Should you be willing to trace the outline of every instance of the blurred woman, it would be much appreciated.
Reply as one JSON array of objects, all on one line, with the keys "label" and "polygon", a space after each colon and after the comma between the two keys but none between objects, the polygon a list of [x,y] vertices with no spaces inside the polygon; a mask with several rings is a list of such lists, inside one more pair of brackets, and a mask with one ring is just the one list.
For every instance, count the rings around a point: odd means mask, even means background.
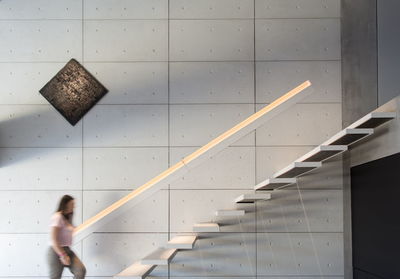
[{"label": "blurred woman", "polygon": [[86,268],[70,247],[72,244],[72,236],[74,228],[72,221],[74,206],[74,198],[68,195],[64,195],[59,204],[57,211],[52,215],[50,223],[51,230],[50,235],[50,246],[48,250],[47,259],[49,264],[50,276],[51,279],[59,279],[62,275],[64,267],[68,267],[71,272],[74,276],[74,279],[80,279],[85,278]]}]

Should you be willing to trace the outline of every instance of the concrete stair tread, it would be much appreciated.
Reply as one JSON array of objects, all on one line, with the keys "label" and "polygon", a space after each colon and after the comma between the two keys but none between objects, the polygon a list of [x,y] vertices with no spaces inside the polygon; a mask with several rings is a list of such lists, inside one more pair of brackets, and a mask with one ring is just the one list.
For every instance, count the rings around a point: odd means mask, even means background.
[{"label": "concrete stair tread", "polygon": [[219,232],[220,228],[219,224],[209,222],[211,223],[198,223],[193,226],[193,230],[196,232]]},{"label": "concrete stair tread", "polygon": [[355,122],[348,127],[349,128],[375,128],[395,118],[396,118],[396,112],[371,112]]},{"label": "concrete stair tread", "polygon": [[348,149],[347,145],[320,145],[296,160],[296,162],[318,162],[323,161],[348,150]]},{"label": "concrete stair tread", "polygon": [[177,236],[173,237],[169,242],[168,240],[167,246],[168,248],[181,249],[193,249],[194,243],[196,242],[197,238],[197,236],[195,235],[179,235],[181,236]]},{"label": "concrete stair tread", "polygon": [[234,202],[237,203],[253,203],[256,201],[264,200],[268,200],[271,199],[271,195],[268,193],[256,193],[252,194],[244,194],[236,198]]},{"label": "concrete stair tread", "polygon": [[367,128],[359,128],[355,129],[351,128],[346,128],[333,136],[322,144],[323,145],[351,145],[367,136],[371,135],[373,133],[373,129]]},{"label": "concrete stair tread", "polygon": [[322,166],[322,162],[293,162],[293,163],[279,171],[273,175],[273,178],[294,178],[298,176],[302,175],[316,168],[318,168]]},{"label": "concrete stair tread", "polygon": [[166,248],[158,248],[145,257],[141,260],[141,264],[148,265],[168,265],[169,261],[174,257],[177,251],[177,249],[171,248],[172,249]]},{"label": "concrete stair tread", "polygon": [[258,191],[267,190],[272,190],[294,184],[298,181],[297,180],[296,178],[270,178],[258,184],[254,187],[254,190]]},{"label": "concrete stair tread", "polygon": [[216,216],[244,216],[245,214],[245,210],[217,210],[215,213]]},{"label": "concrete stair tread", "polygon": [[118,279],[142,279],[149,275],[156,266],[157,265],[148,265],[142,264],[139,262],[135,262],[134,264],[128,267],[117,275],[113,276],[113,278]]}]

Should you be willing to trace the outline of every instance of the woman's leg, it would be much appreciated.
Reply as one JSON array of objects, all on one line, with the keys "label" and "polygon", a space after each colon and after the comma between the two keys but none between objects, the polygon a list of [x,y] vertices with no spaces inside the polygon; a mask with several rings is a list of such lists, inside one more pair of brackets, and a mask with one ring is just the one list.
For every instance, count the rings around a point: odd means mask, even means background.
[{"label": "woman's leg", "polygon": [[74,279],[81,279],[85,278],[86,272],[86,268],[77,256],[72,250],[67,247],[66,246],[66,251],[70,258],[71,262],[70,266],[68,266],[68,267],[73,275],[74,275]]},{"label": "woman's leg", "polygon": [[47,260],[49,265],[49,273],[50,279],[60,279],[62,275],[63,269],[64,267],[59,258],[59,257],[52,247],[50,246],[48,250],[47,256]]}]

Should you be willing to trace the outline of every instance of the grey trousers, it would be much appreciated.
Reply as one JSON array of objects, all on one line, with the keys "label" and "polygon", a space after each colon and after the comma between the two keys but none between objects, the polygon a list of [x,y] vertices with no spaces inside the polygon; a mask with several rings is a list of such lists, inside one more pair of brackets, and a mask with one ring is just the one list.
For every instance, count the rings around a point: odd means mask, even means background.
[{"label": "grey trousers", "polygon": [[70,265],[68,266],[63,265],[54,249],[50,246],[48,250],[47,256],[47,260],[49,265],[50,279],[60,279],[62,275],[64,267],[68,267],[71,272],[74,276],[74,279],[81,279],[85,278],[86,272],[86,268],[80,260],[72,250],[68,247],[62,247],[67,254],[70,258]]}]

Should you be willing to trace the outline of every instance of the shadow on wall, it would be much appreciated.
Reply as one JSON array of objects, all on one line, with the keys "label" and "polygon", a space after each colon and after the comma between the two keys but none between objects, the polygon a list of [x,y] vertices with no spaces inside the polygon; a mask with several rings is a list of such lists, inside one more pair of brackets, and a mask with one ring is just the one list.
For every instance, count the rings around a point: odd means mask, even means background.
[{"label": "shadow on wall", "polygon": [[[124,105],[122,101],[125,94],[131,91],[135,94],[139,92],[153,92],[154,88],[163,87],[165,80],[155,85],[149,79],[140,82],[146,86],[124,90],[122,88],[132,88],[131,82],[126,80],[125,85],[119,83],[118,87],[110,88],[106,83],[105,86],[110,89],[109,93],[102,98],[75,126],[71,126],[50,104],[30,105],[4,105],[0,115],[0,167],[6,167],[25,160],[46,155],[55,151],[60,148],[107,147],[148,146],[160,147],[168,145],[168,103],[138,105],[132,104]],[[185,83],[194,84],[202,73],[192,73],[191,76],[185,75]],[[7,152],[7,148],[26,148],[25,152],[15,154]],[[111,110],[112,117],[102,118],[103,109]],[[233,126],[229,124],[222,128],[221,132]],[[117,107],[109,100],[119,100]],[[209,118],[205,121],[210,122],[214,120]],[[248,116],[243,114],[243,119]],[[14,111],[17,106],[18,112]],[[206,127],[208,123],[204,123]]]},{"label": "shadow on wall", "polygon": [[[93,127],[83,129],[82,126],[89,122],[93,122],[93,119],[97,117],[97,112],[102,110],[102,108],[111,107],[103,102],[113,100],[112,98],[122,100],[126,93],[120,88],[129,88],[129,80],[126,85],[120,84],[101,99],[99,103],[92,108],[75,126],[70,125],[59,112],[42,97],[45,102],[44,104],[26,104],[10,105],[4,104],[0,113],[0,168],[6,167],[22,161],[41,156],[44,156],[54,151],[58,148],[82,148],[82,146],[97,146],[94,144],[87,144],[86,141],[90,142],[100,137],[104,141],[110,142],[115,135],[118,134],[125,138],[126,146],[132,145],[166,146],[167,142],[160,144],[159,137],[164,135],[158,135],[156,130],[166,131],[167,124],[167,103],[156,105],[142,105],[142,107],[148,106],[156,109],[143,109],[138,112],[144,112],[145,116],[152,116],[159,121],[162,117],[161,124],[165,123],[164,128],[160,126],[153,130],[153,135],[154,140],[148,144],[137,144],[131,135],[132,125],[136,125],[137,130],[143,126],[143,130],[149,130],[151,123],[135,115],[135,119],[130,119],[126,116],[136,109],[130,110],[125,106],[121,106],[116,112],[118,117],[111,117],[106,119],[106,121],[100,120],[101,127]],[[5,150],[9,148],[26,148],[26,151],[16,156],[9,155]],[[130,90],[134,92],[152,92],[157,85],[145,86]],[[160,107],[165,107],[165,115],[157,115],[157,109],[160,111]],[[119,147],[111,143],[106,146]],[[146,79],[145,83],[150,82]],[[124,115],[126,118],[124,122]],[[124,104],[120,102],[118,104]]]},{"label": "shadow on wall", "polygon": [[[48,128],[39,121],[35,124],[33,123],[36,119],[44,119],[49,120],[55,117],[56,110],[52,107],[52,111],[40,109],[38,111],[15,117],[15,114],[10,111],[9,116],[8,114],[9,119],[3,120],[0,123],[0,167],[6,167],[17,163],[21,161],[36,157],[45,155],[52,152],[52,148],[48,148],[46,145],[34,144],[22,145],[17,142],[22,139],[17,135],[23,133],[28,129],[35,130],[35,134],[31,136],[37,141],[39,141],[44,137],[42,132],[49,132]],[[24,152],[23,156],[18,158],[11,156],[7,156],[5,149],[8,148],[24,148],[29,149],[29,152]],[[67,134],[64,139],[60,137],[57,138],[57,145],[52,146],[53,148],[66,147],[72,142]],[[81,124],[76,125],[75,129],[81,129]],[[26,138],[21,140],[27,142],[30,140]],[[47,107],[45,105],[39,107]],[[10,108],[15,107],[11,105]]]}]

